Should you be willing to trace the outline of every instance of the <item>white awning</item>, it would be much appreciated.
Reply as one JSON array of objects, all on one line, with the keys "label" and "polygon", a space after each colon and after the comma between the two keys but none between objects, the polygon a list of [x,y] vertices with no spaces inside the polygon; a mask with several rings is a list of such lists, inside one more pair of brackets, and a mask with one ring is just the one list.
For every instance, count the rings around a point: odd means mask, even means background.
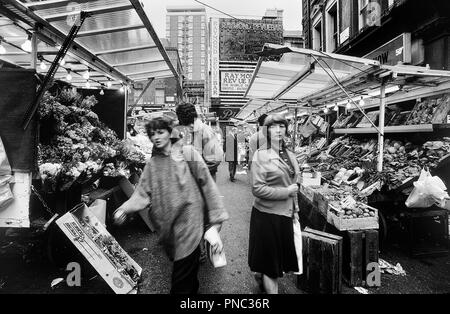
[{"label": "white awning", "polygon": [[[412,93],[416,95],[419,90],[424,91],[431,88],[437,89],[444,88],[450,84],[450,71],[431,70],[425,67],[402,65],[391,66],[387,65],[380,65],[378,61],[368,59],[328,53],[307,49],[287,47],[266,43],[248,88],[244,97],[259,100],[251,110],[258,110],[257,105],[265,105],[264,101],[273,100],[281,102],[295,102],[300,105],[309,105],[313,107],[321,107],[339,105],[344,105],[349,101],[353,104],[362,98],[370,104],[374,101],[379,104],[379,92],[381,83],[385,84],[387,95],[386,102],[389,103],[389,96]],[[282,55],[279,61],[265,61],[265,57],[271,55]],[[245,116],[249,111],[245,106],[237,116]]]},{"label": "white awning", "polygon": [[[66,68],[70,69],[73,79],[71,83],[77,86],[86,83],[81,74],[90,68],[91,85],[95,87],[105,84],[110,80],[119,87],[121,82],[128,84],[152,78],[178,77],[177,70],[171,62],[161,42],[153,28],[139,0],[94,0],[90,1],[82,0],[73,1],[65,0],[4,0],[0,6],[0,35],[6,51],[0,58],[23,67],[30,67],[31,55],[21,49],[21,45],[26,39],[30,30],[36,30],[39,40],[37,55],[49,66],[48,62],[53,62],[61,45],[72,27],[71,16],[82,11],[89,14],[82,25],[65,59],[67,66],[61,66],[54,78],[65,79],[67,72]],[[47,72],[38,68],[38,71],[43,74]]]}]

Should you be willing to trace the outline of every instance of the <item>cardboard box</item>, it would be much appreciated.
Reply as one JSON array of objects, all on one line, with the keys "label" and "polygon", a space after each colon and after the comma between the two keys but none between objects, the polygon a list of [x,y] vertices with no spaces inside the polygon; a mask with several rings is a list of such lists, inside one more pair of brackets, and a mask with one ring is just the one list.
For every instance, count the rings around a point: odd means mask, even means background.
[{"label": "cardboard box", "polygon": [[319,172],[303,172],[299,178],[300,183],[305,186],[320,186],[321,184],[321,173]]},{"label": "cardboard box", "polygon": [[[80,204],[57,220],[56,224],[113,290],[116,294],[137,294],[138,280],[143,270],[122,248],[85,204]],[[105,246],[100,243],[109,242],[108,247],[114,247],[114,254]],[[118,254],[124,262],[119,261],[117,257]]]},{"label": "cardboard box", "polygon": [[14,197],[13,201],[8,205],[0,209],[0,227],[17,228],[30,228],[29,209],[31,189],[31,173],[27,172],[14,172],[13,177],[13,181],[10,185],[12,193]]}]

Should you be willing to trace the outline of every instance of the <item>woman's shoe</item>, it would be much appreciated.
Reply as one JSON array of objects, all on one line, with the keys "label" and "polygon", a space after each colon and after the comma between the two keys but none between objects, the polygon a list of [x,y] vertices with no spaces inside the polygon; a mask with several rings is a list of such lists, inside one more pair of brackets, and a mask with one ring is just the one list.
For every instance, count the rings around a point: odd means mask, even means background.
[{"label": "woman's shoe", "polygon": [[261,294],[265,294],[266,293],[263,282],[263,275],[260,273],[256,273],[255,272],[254,277],[258,285],[259,291]]}]

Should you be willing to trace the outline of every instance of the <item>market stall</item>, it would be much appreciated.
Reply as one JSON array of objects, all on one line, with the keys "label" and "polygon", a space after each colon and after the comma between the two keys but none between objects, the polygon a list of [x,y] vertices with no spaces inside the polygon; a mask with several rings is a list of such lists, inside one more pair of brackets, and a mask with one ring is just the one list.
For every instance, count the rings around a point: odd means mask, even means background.
[{"label": "market stall", "polygon": [[[54,263],[61,254],[55,256],[61,242],[54,238],[56,225],[72,240],[71,235],[75,236],[74,244],[117,293],[135,292],[141,269],[123,251],[111,235],[98,224],[109,227],[111,212],[128,198],[138,177],[144,166],[148,151],[144,151],[126,136],[126,115],[129,95],[134,83],[141,81],[151,81],[156,78],[175,77],[181,82],[150,22],[140,2],[132,0],[114,1],[101,0],[91,1],[25,1],[7,0],[0,3],[0,43],[2,50],[0,57],[0,85],[4,87],[0,93],[0,131],[2,160],[10,164],[1,175],[2,189],[9,193],[0,207],[0,227],[31,227],[49,230],[49,257]],[[109,264],[90,258],[101,254]],[[97,247],[94,251],[82,250],[87,247]],[[77,241],[78,236],[91,242]],[[107,276],[114,276],[114,281],[108,281]],[[85,203],[83,208],[73,206]]]},{"label": "market stall", "polygon": [[[300,197],[303,205],[314,209],[306,219],[313,220],[313,228],[327,228],[336,232],[344,232],[351,241],[355,239],[353,233],[367,230],[378,230],[385,235],[387,228],[384,217],[390,213],[390,207],[402,207],[422,169],[431,169],[433,175],[445,176],[445,166],[448,160],[448,116],[450,109],[447,95],[450,79],[450,71],[432,70],[426,67],[403,65],[390,66],[381,65],[378,61],[297,48],[266,44],[263,50],[245,97],[259,99],[263,105],[264,101],[291,102],[295,101],[297,105],[286,105],[280,108],[295,116],[294,129],[299,133],[306,134],[307,141],[298,141],[294,148],[303,167],[301,178]],[[448,241],[447,210],[433,207],[423,211],[434,211],[430,216],[438,216],[441,240]],[[316,139],[312,135],[325,135],[324,128],[329,128],[332,136]],[[444,208],[449,194],[443,193],[438,204]],[[278,62],[264,60],[269,55],[282,55]],[[387,191],[403,197],[394,200],[386,197]],[[420,216],[415,208],[408,208],[405,212]],[[323,217],[312,219],[312,215],[318,213]],[[326,118],[335,114],[336,122]],[[301,145],[309,146],[305,155]],[[435,95],[434,100],[423,98]],[[259,114],[269,111],[262,109]],[[390,104],[397,104],[391,109]],[[443,247],[442,252],[449,251]]]}]

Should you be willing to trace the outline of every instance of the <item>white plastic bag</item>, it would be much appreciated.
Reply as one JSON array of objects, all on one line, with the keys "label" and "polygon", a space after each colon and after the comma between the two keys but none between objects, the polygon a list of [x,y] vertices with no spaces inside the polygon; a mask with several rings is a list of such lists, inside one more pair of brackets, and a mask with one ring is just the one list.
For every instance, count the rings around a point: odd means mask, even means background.
[{"label": "white plastic bag", "polygon": [[425,208],[430,207],[435,204],[441,207],[445,207],[445,200],[449,198],[446,186],[440,178],[436,176],[432,176],[429,171],[422,169],[421,173],[418,180],[413,183],[414,187],[405,203],[406,206],[410,208]]},{"label": "white plastic bag", "polygon": [[294,218],[293,221],[294,237],[294,241],[295,247],[298,263],[298,267],[299,271],[298,272],[294,272],[294,274],[299,275],[301,275],[303,272],[302,250],[302,238],[300,222],[299,223],[298,219]]}]

